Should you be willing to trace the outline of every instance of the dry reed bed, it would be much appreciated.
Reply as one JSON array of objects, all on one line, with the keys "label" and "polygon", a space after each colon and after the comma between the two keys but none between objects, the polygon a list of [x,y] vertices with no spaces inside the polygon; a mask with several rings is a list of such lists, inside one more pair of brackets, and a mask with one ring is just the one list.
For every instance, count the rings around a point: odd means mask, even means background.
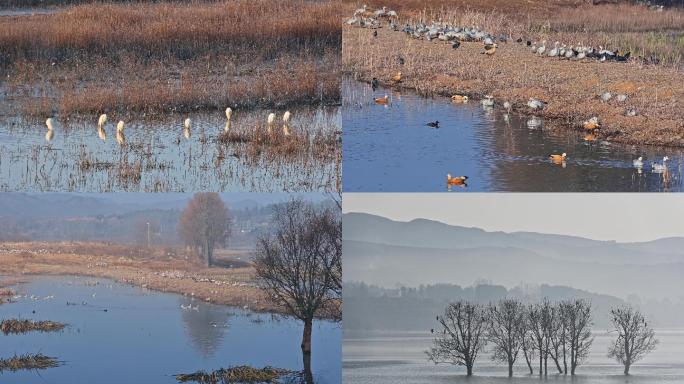
[{"label": "dry reed bed", "polygon": [[0,322],[0,331],[6,335],[11,334],[23,334],[36,331],[43,332],[53,332],[60,331],[65,328],[65,324],[51,321],[35,321],[26,319],[22,320],[16,319],[8,319]]},{"label": "dry reed bed", "polygon": [[[599,63],[595,61],[574,62],[552,58],[540,58],[515,42],[500,44],[495,56],[481,55],[482,47],[480,43],[464,43],[457,51],[444,43],[410,39],[405,34],[384,28],[379,30],[377,38],[373,38],[369,29],[344,28],[343,63],[347,70],[364,82],[376,77],[388,86],[392,84],[391,77],[400,70],[404,78],[399,87],[413,89],[425,95],[442,95],[465,94],[478,98],[488,94],[493,95],[499,104],[508,99],[520,113],[531,113],[525,104],[530,96],[549,102],[542,115],[547,119],[574,127],[593,115],[597,115],[605,126],[597,136],[614,141],[633,144],[649,144],[669,146],[684,146],[684,90],[680,84],[684,84],[684,72],[672,67],[650,65],[646,66],[635,63]],[[628,94],[629,98],[623,105],[617,102],[601,103],[598,96],[605,91]],[[625,110],[630,107],[636,108],[640,114],[635,117],[625,117]],[[491,15],[481,14],[482,20],[493,23]],[[404,57],[405,65],[399,65],[398,56]],[[461,15],[475,18],[477,13]]]},{"label": "dry reed bed", "polygon": [[14,372],[20,370],[35,370],[52,368],[60,366],[62,364],[57,359],[43,355],[39,353],[40,354],[34,354],[16,355],[12,358],[4,359],[0,358],[0,374],[4,371],[9,371]]},{"label": "dry reed bed", "polygon": [[341,39],[338,11],[333,1],[312,2],[293,0],[279,2],[238,0],[209,3],[101,4],[80,5],[57,14],[0,18],[0,51],[5,53],[0,60],[0,70],[10,76],[2,76],[10,101],[23,106],[24,113],[42,115],[58,111],[63,114],[94,113],[111,110],[152,114],[164,112],[232,107],[247,108],[311,104],[331,104],[339,102],[339,63]]}]

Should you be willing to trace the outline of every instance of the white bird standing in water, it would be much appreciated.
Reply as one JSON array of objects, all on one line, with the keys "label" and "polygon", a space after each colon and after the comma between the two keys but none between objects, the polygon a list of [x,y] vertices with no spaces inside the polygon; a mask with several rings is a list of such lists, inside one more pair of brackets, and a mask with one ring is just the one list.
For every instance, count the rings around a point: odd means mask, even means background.
[{"label": "white bird standing in water", "polygon": [[229,106],[227,109],[226,107],[225,114],[227,119],[226,124],[224,130],[225,132],[229,132],[231,127],[231,122],[232,110]]},{"label": "white bird standing in water", "polygon": [[46,141],[50,142],[54,136],[53,121],[53,119],[52,118],[48,118],[46,121],[46,125],[48,130],[45,135],[45,137]]},{"label": "white bird standing in water", "polygon": [[290,136],[289,122],[291,117],[291,115],[290,111],[286,111],[283,116],[283,134],[286,136]]},{"label": "white bird standing in water", "polygon": [[276,117],[275,113],[270,113],[268,116],[267,120],[268,130],[268,134],[271,134],[272,132],[272,127]]},{"label": "white bird standing in water", "polygon": [[116,135],[117,141],[120,145],[124,145],[126,141],[124,130],[125,125],[123,121],[119,121],[117,125]]},{"label": "white bird standing in water", "polygon": [[105,114],[101,114],[98,120],[98,135],[104,142],[106,139],[106,133],[104,129],[104,125],[106,124],[107,120],[107,115]]},{"label": "white bird standing in water", "polygon": [[185,138],[188,139],[190,138],[190,132],[192,123],[190,118],[189,117],[185,119],[184,124],[184,129],[183,133]]}]

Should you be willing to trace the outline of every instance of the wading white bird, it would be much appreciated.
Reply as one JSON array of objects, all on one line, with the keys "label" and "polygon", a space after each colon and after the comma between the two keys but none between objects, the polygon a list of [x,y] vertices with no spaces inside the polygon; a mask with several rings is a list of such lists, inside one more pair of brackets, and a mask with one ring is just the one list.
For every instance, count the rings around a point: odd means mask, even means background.
[{"label": "wading white bird", "polygon": [[183,133],[185,138],[188,139],[190,138],[190,132],[192,123],[190,118],[189,117],[185,119],[184,124],[184,129]]},{"label": "wading white bird", "polygon": [[666,164],[669,159],[669,157],[668,156],[664,156],[662,162],[662,164],[658,163],[652,163],[652,171],[657,173],[661,173],[665,171],[667,171],[667,164]]},{"label": "wading white bird", "polygon": [[276,117],[275,113],[270,113],[267,118],[268,134],[271,134],[272,132],[272,128]]},{"label": "wading white bird", "polygon": [[106,114],[102,114],[99,116],[98,123],[98,127],[102,127],[106,124],[107,120],[107,116]]},{"label": "wading white bird", "polygon": [[53,119],[52,118],[48,118],[47,120],[46,118],[46,125],[48,130],[45,135],[45,137],[46,141],[50,142],[54,136],[53,121]]},{"label": "wading white bird", "polygon": [[483,106],[487,107],[491,107],[495,105],[494,104],[493,96],[487,95],[481,102]]},{"label": "wading white bird", "polygon": [[643,157],[641,156],[640,155],[637,159],[633,160],[633,166],[636,168],[642,168],[643,166]]},{"label": "wading white bird", "polygon": [[283,119],[282,117],[283,123],[283,134],[286,136],[290,136],[289,123],[291,116],[291,115],[290,111],[286,111],[283,115]]},{"label": "wading white bird", "polygon": [[116,136],[117,141],[120,145],[124,145],[126,142],[125,134],[124,133],[124,129],[125,125],[123,121],[119,121],[117,125]]},{"label": "wading white bird", "polygon": [[224,130],[225,132],[229,132],[231,127],[231,122],[232,110],[229,106],[227,109],[226,107],[225,114],[227,119],[226,124]]}]

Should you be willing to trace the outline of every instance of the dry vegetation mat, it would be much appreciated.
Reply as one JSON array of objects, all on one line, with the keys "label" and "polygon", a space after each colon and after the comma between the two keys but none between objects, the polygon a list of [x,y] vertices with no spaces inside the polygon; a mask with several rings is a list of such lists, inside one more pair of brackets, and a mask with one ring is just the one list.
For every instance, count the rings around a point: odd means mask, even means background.
[{"label": "dry vegetation mat", "polygon": [[243,108],[265,108],[339,103],[341,30],[337,2],[290,0],[276,2],[265,0],[236,0],[211,2],[97,3],[74,6],[53,14],[0,18],[0,70],[3,74],[0,84],[5,88],[6,100],[26,114],[40,116],[58,113],[65,115],[107,112],[144,113],[148,116],[166,113],[208,109]]},{"label": "dry vegetation mat", "polygon": [[6,359],[0,359],[0,373],[4,371],[33,370],[46,369],[60,366],[62,363],[55,358],[46,356],[41,354],[27,354],[23,355],[15,355],[14,357]]},{"label": "dry vegetation mat", "polygon": [[0,329],[5,335],[12,334],[22,334],[35,331],[46,332],[53,332],[60,331],[65,328],[65,324],[51,321],[38,321],[28,320],[11,319],[7,320],[3,320],[0,324]]},{"label": "dry vegetation mat", "polygon": [[[461,0],[435,1],[429,3],[389,1],[373,5],[396,7],[399,17],[397,24],[401,28],[407,23],[440,21],[462,26],[476,26],[494,36],[509,35],[508,42],[500,42],[494,55],[483,55],[483,44],[478,42],[463,42],[458,49],[438,40],[414,39],[399,31],[393,31],[385,25],[378,29],[344,26],[343,63],[345,70],[359,80],[369,82],[376,77],[384,85],[415,90],[424,95],[440,96],[467,95],[476,100],[491,94],[499,107],[505,101],[509,101],[517,113],[542,115],[552,125],[581,129],[582,122],[596,115],[603,125],[596,135],[601,139],[632,144],[650,144],[668,146],[684,146],[684,72],[681,68],[684,49],[684,10],[671,8],[657,13],[644,6],[627,4],[593,6],[571,1],[531,2],[525,7],[514,7],[519,1],[506,2],[495,0],[466,4]],[[632,52],[632,59],[627,62],[574,61],[536,55],[526,47],[526,40],[537,42],[546,41],[549,47],[556,40],[568,46],[582,44]],[[531,111],[526,105],[530,97],[548,102],[543,111]],[[603,103],[600,96],[605,92],[627,95],[626,101],[611,100]],[[398,71],[402,74],[400,84],[392,80]],[[350,4],[346,14],[352,14],[354,7]],[[636,112],[634,117],[627,113],[632,110]]]},{"label": "dry vegetation mat", "polygon": [[179,382],[194,382],[204,384],[250,383],[278,383],[280,378],[291,377],[296,374],[295,372],[271,367],[255,368],[248,366],[238,366],[236,367],[224,368],[208,373],[201,371],[189,374],[182,374],[174,375]]}]

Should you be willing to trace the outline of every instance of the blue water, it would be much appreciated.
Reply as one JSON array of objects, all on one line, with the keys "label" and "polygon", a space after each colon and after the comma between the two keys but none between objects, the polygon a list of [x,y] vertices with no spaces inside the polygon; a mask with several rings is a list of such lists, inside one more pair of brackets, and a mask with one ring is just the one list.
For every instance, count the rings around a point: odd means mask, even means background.
[{"label": "blue water", "polygon": [[[570,192],[585,191],[682,191],[683,152],[679,149],[620,145],[598,140],[585,142],[585,133],[547,126],[541,119],[538,126],[527,124],[532,118],[514,114],[506,115],[501,109],[485,108],[477,101],[456,105],[447,97],[426,98],[411,92],[380,88],[374,91],[367,84],[345,79],[342,90],[343,104],[342,112],[344,169],[343,189],[349,192],[430,192],[447,191],[446,175],[469,176],[467,188],[453,187],[453,191]],[[651,162],[660,162],[665,155],[670,157],[667,172],[652,172]],[[564,152],[569,156],[565,164],[554,164],[547,159],[549,154]],[[375,105],[373,98],[389,95],[390,105]],[[645,156],[643,169],[635,169],[632,161],[639,156]],[[440,121],[440,129],[428,128],[426,122]]]},{"label": "blue water", "polygon": [[[69,324],[64,331],[56,333],[32,333],[21,335],[0,335],[0,357],[10,357],[14,354],[42,353],[65,362],[61,367],[38,371],[4,372],[0,374],[0,383],[85,383],[119,384],[124,383],[175,383],[174,374],[194,372],[199,369],[210,370],[236,365],[271,366],[293,370],[303,370],[300,346],[303,324],[295,320],[267,314],[257,314],[239,309],[196,301],[184,296],[155,292],[106,280],[81,277],[40,277],[14,288],[23,296],[14,303],[0,305],[0,319],[15,318],[58,321]],[[341,383],[341,326],[337,323],[319,321],[314,323],[312,369],[316,382],[323,384]],[[197,306],[197,310],[183,310],[180,305]]]}]

